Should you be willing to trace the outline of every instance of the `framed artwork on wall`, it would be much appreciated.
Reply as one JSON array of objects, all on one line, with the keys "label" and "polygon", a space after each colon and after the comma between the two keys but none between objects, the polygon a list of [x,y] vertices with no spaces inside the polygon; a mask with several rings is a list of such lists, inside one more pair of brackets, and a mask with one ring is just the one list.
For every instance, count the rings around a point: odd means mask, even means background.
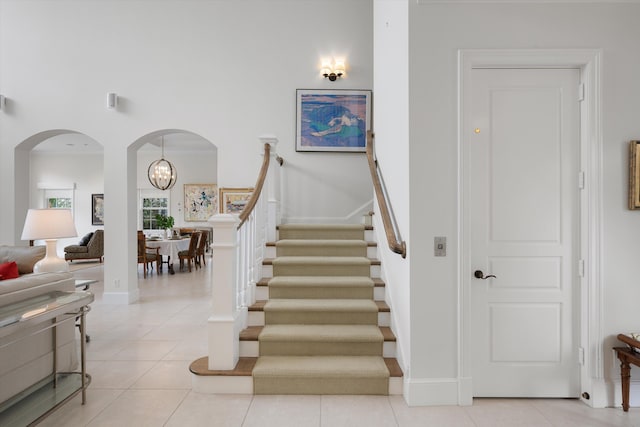
[{"label": "framed artwork on wall", "polygon": [[253,193],[254,188],[220,188],[219,196],[220,206],[220,213],[233,214],[240,214],[250,199]]},{"label": "framed artwork on wall", "polygon": [[633,210],[640,209],[640,140],[630,141],[629,152],[629,193],[628,197],[629,205],[629,209]]},{"label": "framed artwork on wall", "polygon": [[297,114],[296,129],[296,151],[321,152],[365,152],[367,131],[371,129],[371,90],[317,90],[297,89],[296,94],[296,110]]},{"label": "framed artwork on wall", "polygon": [[104,225],[104,194],[91,194],[92,200],[92,225]]},{"label": "framed artwork on wall", "polygon": [[202,222],[207,221],[213,215],[218,212],[218,191],[216,184],[184,184],[184,220],[188,222]]}]

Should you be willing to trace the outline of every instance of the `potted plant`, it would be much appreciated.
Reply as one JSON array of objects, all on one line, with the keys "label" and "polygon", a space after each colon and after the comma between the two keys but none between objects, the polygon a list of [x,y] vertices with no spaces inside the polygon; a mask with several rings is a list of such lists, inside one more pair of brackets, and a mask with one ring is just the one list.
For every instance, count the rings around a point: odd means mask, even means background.
[{"label": "potted plant", "polygon": [[174,219],[172,216],[168,216],[160,214],[158,214],[155,218],[159,228],[165,230],[166,230],[167,235],[167,239],[171,237],[171,230],[174,225]]}]

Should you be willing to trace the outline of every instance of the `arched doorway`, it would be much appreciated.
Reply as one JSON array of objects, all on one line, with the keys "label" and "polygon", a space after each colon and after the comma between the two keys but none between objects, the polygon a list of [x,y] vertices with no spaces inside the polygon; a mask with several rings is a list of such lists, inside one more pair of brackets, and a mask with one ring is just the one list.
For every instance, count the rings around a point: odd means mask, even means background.
[{"label": "arched doorway", "polygon": [[[26,213],[28,208],[67,208],[72,210],[78,235],[82,236],[103,226],[93,220],[92,209],[93,195],[103,194],[104,182],[103,165],[104,161],[103,146],[93,138],[77,131],[62,129],[57,129],[38,133],[21,142],[15,148],[16,241],[18,241]],[[59,239],[57,247],[58,255],[62,257],[64,246],[78,242],[78,237]]]}]

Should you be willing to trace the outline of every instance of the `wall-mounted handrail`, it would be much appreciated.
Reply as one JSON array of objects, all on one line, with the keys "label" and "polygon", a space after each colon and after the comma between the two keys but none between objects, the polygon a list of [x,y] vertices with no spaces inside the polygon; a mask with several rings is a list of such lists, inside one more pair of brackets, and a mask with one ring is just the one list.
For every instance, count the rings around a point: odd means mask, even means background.
[{"label": "wall-mounted handrail", "polygon": [[367,135],[366,152],[370,171],[378,204],[380,209],[380,213],[384,228],[389,248],[395,253],[400,254],[402,258],[406,258],[406,243],[402,240],[397,223],[391,207],[382,175],[377,161],[374,157],[374,150],[373,143],[374,133],[368,130]]},{"label": "wall-mounted handrail", "polygon": [[[264,153],[262,166],[255,185],[254,190],[247,204],[239,216],[240,222],[237,228],[240,229],[249,217],[254,209],[262,191],[263,186],[266,180],[270,162],[270,158],[271,148],[270,144],[266,143],[264,145]],[[276,159],[281,167],[283,163],[283,160],[281,156],[276,156]]]}]

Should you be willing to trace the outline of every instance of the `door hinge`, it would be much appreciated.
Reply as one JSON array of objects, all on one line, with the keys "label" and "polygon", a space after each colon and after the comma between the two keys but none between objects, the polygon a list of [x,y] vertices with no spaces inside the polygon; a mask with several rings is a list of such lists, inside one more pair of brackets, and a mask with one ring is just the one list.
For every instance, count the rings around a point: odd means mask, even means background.
[{"label": "door hinge", "polygon": [[585,175],[584,171],[580,171],[578,174],[578,188],[580,189],[584,189],[585,187]]},{"label": "door hinge", "polygon": [[585,97],[585,87],[584,83],[580,83],[578,87],[578,101],[583,101]]},{"label": "door hinge", "polygon": [[580,365],[584,365],[585,361],[585,357],[584,348],[580,347],[578,349],[578,362]]},{"label": "door hinge", "polygon": [[579,261],[578,259],[578,276],[580,277],[584,277],[585,269],[585,265],[584,260],[580,259]]}]

